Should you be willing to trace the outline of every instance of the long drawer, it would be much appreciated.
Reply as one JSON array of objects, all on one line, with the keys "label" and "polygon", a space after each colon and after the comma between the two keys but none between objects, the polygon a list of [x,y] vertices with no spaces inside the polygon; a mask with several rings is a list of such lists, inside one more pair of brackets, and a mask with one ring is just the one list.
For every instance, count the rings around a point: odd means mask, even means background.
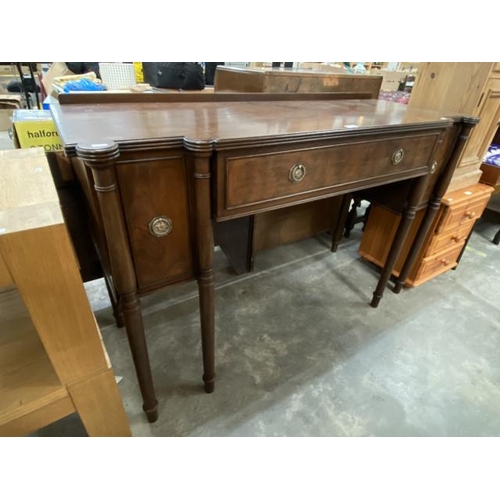
[{"label": "long drawer", "polygon": [[288,150],[264,149],[259,152],[250,152],[246,155],[231,156],[227,154],[220,154],[217,161],[217,217],[224,218],[240,215],[246,215],[267,209],[294,204],[306,200],[324,197],[330,193],[352,191],[362,187],[375,185],[425,174],[438,136],[434,133],[408,135],[395,139],[375,139],[321,146],[316,145],[299,149]]}]

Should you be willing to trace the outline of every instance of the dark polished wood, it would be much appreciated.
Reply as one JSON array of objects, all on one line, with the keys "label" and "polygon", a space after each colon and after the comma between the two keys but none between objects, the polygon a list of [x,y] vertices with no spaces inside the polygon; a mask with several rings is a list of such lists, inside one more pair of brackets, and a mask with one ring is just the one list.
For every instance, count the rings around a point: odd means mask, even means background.
[{"label": "dark polished wood", "polygon": [[395,263],[400,253],[413,221],[415,218],[418,202],[426,187],[427,181],[425,176],[415,180],[411,189],[409,199],[407,205],[404,210],[393,242],[390,249],[388,256],[381,274],[370,305],[375,308],[378,307],[388,281],[393,271]]},{"label": "dark polished wood", "polygon": [[195,226],[197,242],[197,258],[202,344],[203,364],[204,369],[203,378],[206,393],[214,392],[215,370],[214,291],[214,280],[213,265],[214,243],[211,214],[211,198],[210,185],[211,171],[210,167],[211,143],[203,144],[196,143],[188,146],[193,151],[194,169],[194,181],[196,198],[195,203]]},{"label": "dark polished wood", "polygon": [[425,214],[407,258],[400,273],[393,291],[396,293],[400,293],[416,260],[424,242],[434,221],[441,204],[442,198],[448,187],[456,167],[460,160],[468,140],[477,120],[472,118],[464,118],[462,124],[461,128],[453,148],[448,151],[450,151],[442,173],[435,185],[435,190],[426,210]]},{"label": "dark polished wood", "polygon": [[158,417],[157,402],[155,394],[143,326],[139,300],[136,291],[137,287],[133,263],[130,253],[122,208],[117,188],[117,180],[115,172],[115,163],[119,155],[119,150],[117,145],[113,141],[97,144],[78,143],[76,150],[78,155],[92,171],[97,194],[102,211],[104,227],[109,236],[108,241],[113,279],[120,296],[120,302],[133,358],[144,403],[143,408],[150,422],[156,421]]},{"label": "dark polished wood", "polygon": [[372,100],[378,97],[383,78],[375,75],[358,75],[337,73],[322,71],[291,68],[287,69],[261,68],[242,68],[227,66],[218,66],[215,74],[214,89],[216,93],[224,91],[249,93],[254,92],[273,93],[288,92],[293,93],[316,92],[366,92]]},{"label": "dark polished wood", "polygon": [[377,98],[372,91],[355,91],[349,89],[345,91],[325,92],[279,93],[270,94],[261,92],[249,93],[228,92],[206,93],[174,92],[136,93],[90,92],[60,94],[58,98],[60,104],[111,104],[152,103],[162,104],[169,103],[198,103],[221,102],[263,102],[316,100],[318,101],[356,99],[372,99]]},{"label": "dark polished wood", "polygon": [[[79,173],[97,225],[100,251],[109,260],[103,265],[118,293],[148,418],[156,417],[156,403],[137,295],[197,278],[199,289],[205,391],[213,391],[215,377],[213,223],[247,217],[247,221],[269,211],[294,209],[302,204],[343,195],[344,207],[352,192],[389,184],[397,190],[402,181],[412,186],[404,199],[406,210],[377,287],[375,302],[379,301],[405,239],[412,218],[432,177],[431,161],[442,133],[454,126],[457,118],[443,118],[437,112],[415,109],[409,112],[404,105],[378,100],[344,100],[308,98],[302,93],[299,99],[250,100],[238,94],[240,100],[199,100],[195,103],[173,101],[155,102],[146,97],[144,102],[55,105],[52,112],[67,154],[79,156],[91,170],[95,189],[83,171]],[[336,235],[340,217],[331,229]],[[158,229],[159,236],[150,234]]]}]

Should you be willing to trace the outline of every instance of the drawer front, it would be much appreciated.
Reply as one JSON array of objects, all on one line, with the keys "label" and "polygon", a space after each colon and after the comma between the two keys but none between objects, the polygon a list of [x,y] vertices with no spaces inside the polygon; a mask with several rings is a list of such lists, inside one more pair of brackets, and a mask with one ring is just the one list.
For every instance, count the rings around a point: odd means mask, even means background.
[{"label": "drawer front", "polygon": [[336,192],[345,192],[362,187],[381,184],[424,174],[437,138],[435,134],[405,136],[397,139],[381,139],[283,151],[265,151],[236,157],[219,156],[217,168],[217,215],[221,217],[246,214],[295,203],[308,199],[320,198]]},{"label": "drawer front", "polygon": [[140,291],[166,284],[185,280],[193,275],[193,268],[191,246],[188,188],[185,164],[182,156],[174,157],[129,160],[118,162],[116,167],[135,268]]},{"label": "drawer front", "polygon": [[458,244],[459,243],[464,244],[474,224],[475,220],[469,220],[438,235],[434,235],[429,245],[425,255],[426,257]]},{"label": "drawer front", "polygon": [[438,275],[454,267],[455,267],[457,259],[460,253],[464,243],[456,245],[450,249],[430,256],[423,259],[422,263],[414,281],[418,281],[429,277]]},{"label": "drawer front", "polygon": [[436,230],[436,233],[441,233],[453,227],[467,224],[480,218],[488,202],[490,196],[488,195],[487,197],[472,199],[468,203],[450,207],[446,207],[444,211],[443,216]]}]

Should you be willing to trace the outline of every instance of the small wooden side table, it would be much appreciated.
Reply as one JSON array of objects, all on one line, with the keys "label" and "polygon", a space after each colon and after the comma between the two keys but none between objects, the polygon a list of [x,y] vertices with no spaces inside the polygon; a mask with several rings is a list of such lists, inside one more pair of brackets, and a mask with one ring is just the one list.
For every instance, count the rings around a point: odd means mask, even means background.
[{"label": "small wooden side table", "polygon": [[76,259],[61,212],[59,202],[45,154],[42,148],[21,150],[0,151],[0,176],[2,183],[0,194],[0,436],[23,436],[77,411],[89,436],[130,436],[131,432],[114,376],[81,280]]}]

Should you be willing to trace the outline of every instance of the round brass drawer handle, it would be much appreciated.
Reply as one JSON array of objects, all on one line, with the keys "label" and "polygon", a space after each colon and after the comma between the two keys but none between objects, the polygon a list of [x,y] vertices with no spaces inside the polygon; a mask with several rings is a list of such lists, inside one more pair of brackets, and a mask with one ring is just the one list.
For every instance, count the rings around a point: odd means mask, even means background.
[{"label": "round brass drawer handle", "polygon": [[297,183],[302,181],[304,178],[306,173],[306,169],[305,165],[301,164],[297,164],[293,166],[292,166],[289,172],[289,181],[293,183]]},{"label": "round brass drawer handle", "polygon": [[393,165],[397,165],[402,162],[405,156],[405,153],[403,148],[398,148],[393,154],[391,160],[393,164]]},{"label": "round brass drawer handle", "polygon": [[171,232],[173,226],[171,219],[165,216],[158,216],[153,218],[150,222],[148,226],[150,234],[156,237],[163,237],[167,235]]}]

